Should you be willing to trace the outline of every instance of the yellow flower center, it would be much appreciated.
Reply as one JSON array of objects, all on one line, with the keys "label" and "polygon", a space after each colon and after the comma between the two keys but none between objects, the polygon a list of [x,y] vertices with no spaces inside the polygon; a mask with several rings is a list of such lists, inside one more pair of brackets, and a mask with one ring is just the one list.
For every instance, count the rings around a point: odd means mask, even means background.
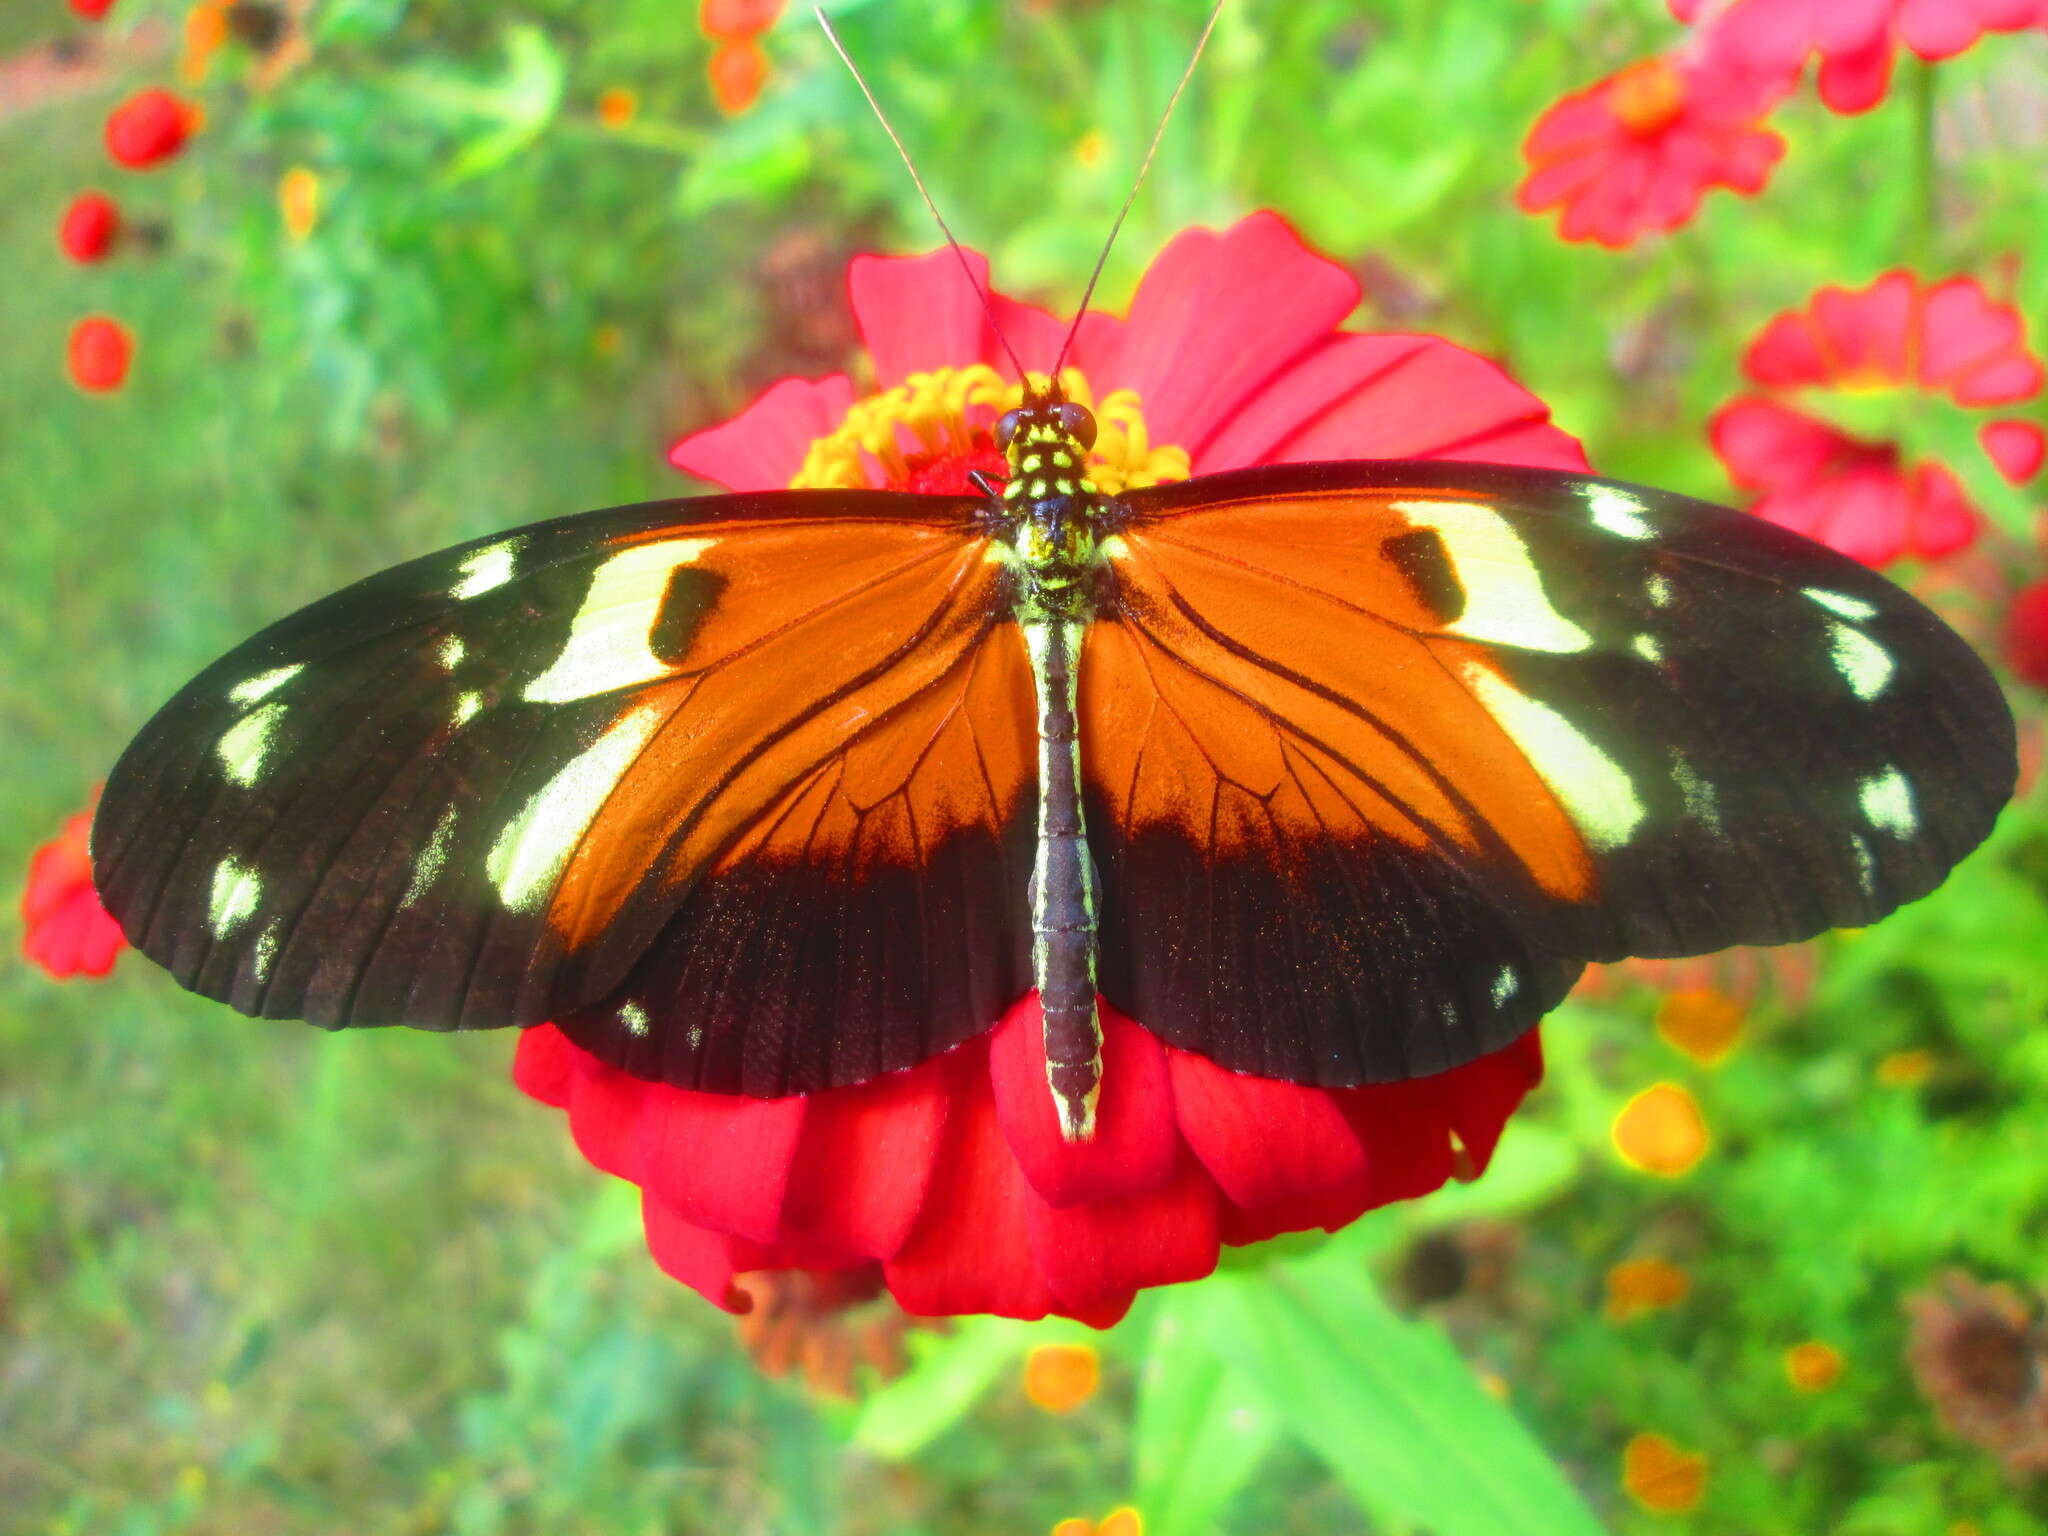
[{"label": "yellow flower center", "polygon": [[[998,416],[1023,402],[1023,385],[1004,380],[991,366],[979,364],[913,374],[902,384],[856,401],[837,430],[813,442],[791,488],[903,488],[942,460],[967,461],[989,456],[987,471],[994,480],[1004,477],[1003,458],[994,448],[990,429]],[[1060,373],[1066,397],[1090,410],[1097,422],[1098,436],[1089,456],[1088,476],[1105,495],[1189,477],[1190,454],[1178,445],[1153,445],[1136,391],[1116,389],[1097,403],[1085,375],[1071,366]],[[1032,382],[1042,389],[1048,380],[1035,374]]]},{"label": "yellow flower center", "polygon": [[1679,71],[1665,59],[1653,57],[1631,66],[1617,76],[1611,88],[1609,104],[1614,117],[1633,135],[1648,136],[1661,132],[1683,112],[1686,93],[1685,82]]}]

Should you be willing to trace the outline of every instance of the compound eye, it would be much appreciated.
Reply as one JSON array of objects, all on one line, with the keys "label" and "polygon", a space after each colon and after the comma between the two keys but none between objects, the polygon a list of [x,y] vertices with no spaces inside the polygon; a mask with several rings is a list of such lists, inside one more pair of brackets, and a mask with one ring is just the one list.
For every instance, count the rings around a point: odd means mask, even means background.
[{"label": "compound eye", "polygon": [[1097,435],[1096,423],[1092,415],[1085,407],[1073,402],[1063,402],[1055,407],[1055,415],[1061,429],[1078,441],[1083,448],[1093,448]]},{"label": "compound eye", "polygon": [[992,430],[995,443],[999,449],[1007,450],[1022,420],[1024,413],[1021,409],[1012,409],[998,418]]}]

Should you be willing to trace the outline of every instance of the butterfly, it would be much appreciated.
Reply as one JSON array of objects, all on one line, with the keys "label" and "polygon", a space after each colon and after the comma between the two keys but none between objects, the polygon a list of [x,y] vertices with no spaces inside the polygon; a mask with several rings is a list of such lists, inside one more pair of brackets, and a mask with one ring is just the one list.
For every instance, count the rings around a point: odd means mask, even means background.
[{"label": "butterfly", "polygon": [[1429,461],[1308,462],[1232,471],[1103,496],[1086,476],[1091,415],[1048,384],[995,425],[1010,473],[975,496],[805,489],[660,501],[540,523],[414,559],[283,618],[206,669],[145,726],[110,775],[92,832],[97,887],[132,942],[185,986],[255,1016],[448,1030],[555,1023],[580,1047],[637,1078],[757,1098],[825,1090],[910,1067],[980,1032],[1034,985],[1044,1004],[1049,1089],[1070,1139],[1090,1134],[1100,1075],[1096,997],[1225,1068],[1324,1088],[1433,1075],[1507,1044],[1561,1000],[1587,962],[1784,942],[1872,921],[1931,890],[1987,832],[2016,779],[2014,727],[1998,685],[1971,648],[1907,593],[1852,560],[1762,520],[1665,492],[1562,471]]}]

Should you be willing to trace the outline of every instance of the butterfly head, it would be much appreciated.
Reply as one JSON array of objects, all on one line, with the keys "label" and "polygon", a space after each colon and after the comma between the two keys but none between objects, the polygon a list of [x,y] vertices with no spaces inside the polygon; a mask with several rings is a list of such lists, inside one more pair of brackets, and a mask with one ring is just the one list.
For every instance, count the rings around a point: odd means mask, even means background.
[{"label": "butterfly head", "polygon": [[1066,399],[1056,383],[1042,392],[1028,386],[1022,403],[999,418],[992,429],[995,441],[1007,458],[1009,480],[1004,492],[1005,503],[1014,508],[1030,503],[1097,493],[1088,477],[1087,456],[1096,439],[1096,422],[1088,408]]}]

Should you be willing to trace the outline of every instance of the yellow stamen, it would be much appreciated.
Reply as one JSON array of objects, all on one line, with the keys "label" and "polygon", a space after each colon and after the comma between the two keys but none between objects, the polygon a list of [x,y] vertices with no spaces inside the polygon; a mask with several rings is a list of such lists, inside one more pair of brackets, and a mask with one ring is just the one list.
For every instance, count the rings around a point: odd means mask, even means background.
[{"label": "yellow stamen", "polygon": [[[855,401],[837,430],[813,442],[791,488],[880,488],[908,477],[910,455],[967,454],[975,450],[975,432],[986,433],[998,415],[1022,403],[1023,386],[1005,381],[990,366],[980,364],[913,374],[902,384]],[[1081,484],[1107,494],[1189,477],[1191,464],[1186,450],[1174,445],[1152,446],[1136,391],[1114,390],[1097,405],[1084,374],[1070,367],[1060,374],[1066,397],[1091,410],[1098,424],[1098,438],[1087,459],[1088,477]],[[1042,389],[1047,380],[1034,374],[1033,384]]]}]

